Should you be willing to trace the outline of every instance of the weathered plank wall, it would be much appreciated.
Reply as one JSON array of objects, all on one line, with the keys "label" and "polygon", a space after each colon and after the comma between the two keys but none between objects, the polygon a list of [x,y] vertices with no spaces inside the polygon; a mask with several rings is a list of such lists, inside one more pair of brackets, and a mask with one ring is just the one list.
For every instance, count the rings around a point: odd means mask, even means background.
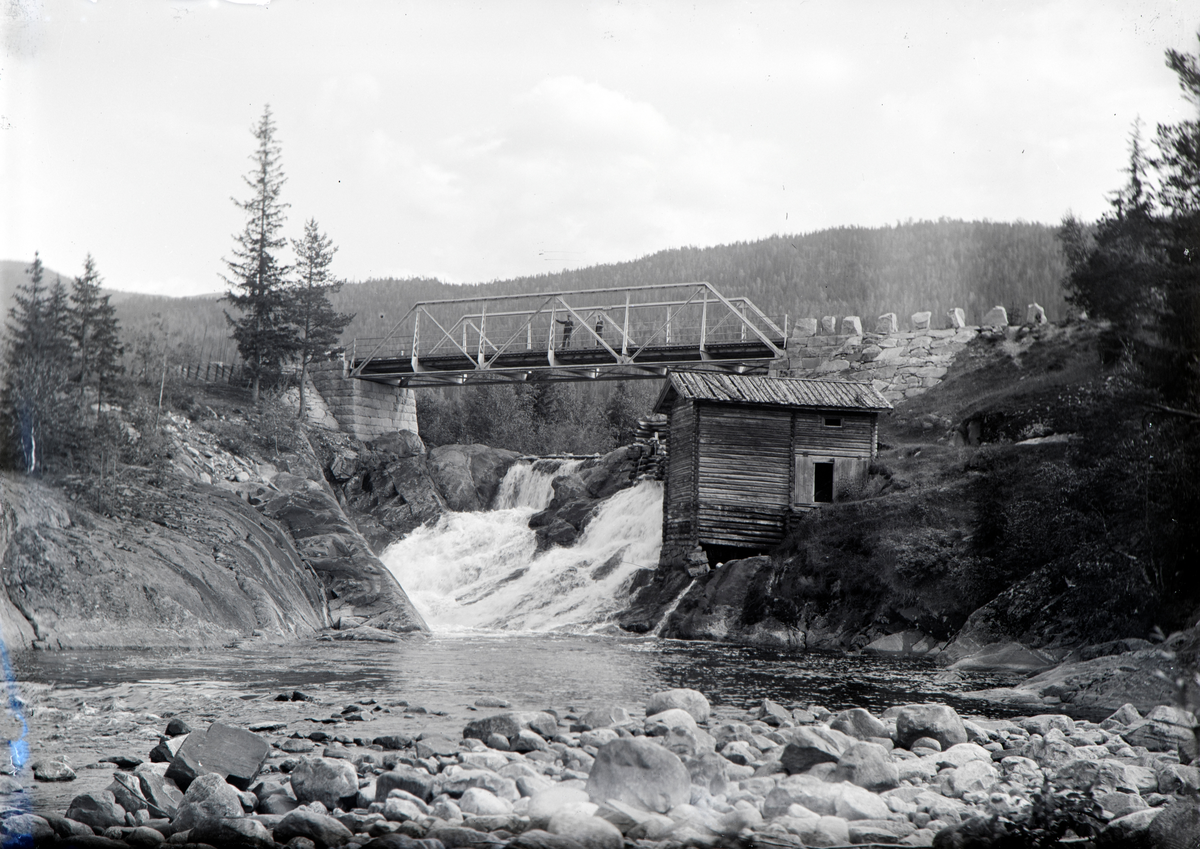
[{"label": "weathered plank wall", "polygon": [[681,398],[676,403],[670,415],[670,428],[667,445],[668,451],[667,472],[664,488],[663,544],[660,561],[666,563],[684,562],[697,543],[696,534],[696,430],[697,422],[694,403]]},{"label": "weathered plank wall", "polygon": [[789,410],[698,403],[699,427],[698,437],[699,471],[697,482],[697,513],[699,540],[702,544],[767,547],[782,540],[783,514],[790,506],[791,414]]}]

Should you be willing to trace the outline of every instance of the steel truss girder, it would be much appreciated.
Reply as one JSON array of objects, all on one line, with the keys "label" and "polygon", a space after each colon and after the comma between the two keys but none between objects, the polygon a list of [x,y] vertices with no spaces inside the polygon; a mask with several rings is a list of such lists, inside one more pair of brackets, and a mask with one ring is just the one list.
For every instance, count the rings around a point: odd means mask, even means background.
[{"label": "steel truss girder", "polygon": [[[408,387],[551,381],[621,380],[660,377],[670,368],[711,368],[740,371],[761,370],[769,360],[785,356],[786,332],[746,298],[727,298],[707,282],[490,296],[417,302],[362,359],[352,358],[350,377]],[[547,328],[544,360],[531,362],[535,323]],[[676,326],[673,340],[672,325],[690,308],[701,310],[698,325]],[[651,323],[639,317],[639,343],[631,338],[630,317],[635,311],[640,317],[655,310]],[[488,310],[489,304],[519,302],[532,301],[529,310]],[[580,303],[589,297],[623,295],[624,303]],[[621,350],[609,344],[599,324],[593,329],[594,320],[615,331]],[[576,348],[567,328],[576,323],[587,348]],[[725,338],[713,343],[715,333],[731,326],[738,337],[732,344]],[[631,298],[654,291],[668,293],[668,298],[634,302]],[[463,312],[446,325],[446,310],[468,309],[476,304],[478,311]],[[563,347],[555,348],[556,324],[564,325]],[[393,338],[400,347],[400,355],[386,353],[385,347]],[[498,324],[501,335],[494,340],[488,333],[490,321]],[[397,337],[397,332],[411,320],[410,337]],[[402,338],[411,338],[411,350],[405,355]],[[687,298],[669,299],[669,292],[687,293]],[[710,322],[710,305],[722,313]],[[434,312],[441,307],[443,322]],[[560,308],[567,319],[557,319]],[[526,347],[517,347],[523,335]]]}]

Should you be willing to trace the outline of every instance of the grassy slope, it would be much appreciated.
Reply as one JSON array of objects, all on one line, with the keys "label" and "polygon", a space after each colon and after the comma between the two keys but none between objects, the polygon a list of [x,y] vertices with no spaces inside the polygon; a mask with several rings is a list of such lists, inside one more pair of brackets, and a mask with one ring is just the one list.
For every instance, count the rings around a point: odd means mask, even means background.
[{"label": "grassy slope", "polygon": [[[1122,364],[1102,365],[1106,334],[1094,326],[1047,327],[1021,340],[981,339],[959,358],[944,384],[901,406],[880,425],[881,453],[862,497],[807,516],[759,579],[743,617],[747,627],[768,617],[826,634],[828,642],[858,645],[883,634],[914,627],[944,639],[961,633],[983,642],[1014,639],[1035,647],[1096,643],[1124,637],[1146,637],[1156,625],[1168,631],[1193,621],[1200,595],[1193,567],[1197,549],[1184,525],[1200,504],[1189,470],[1196,468],[1200,430],[1184,418],[1153,412],[1153,396]],[[960,443],[974,421],[984,444],[974,448]],[[1059,441],[1017,444],[1022,438],[1056,436]]]}]

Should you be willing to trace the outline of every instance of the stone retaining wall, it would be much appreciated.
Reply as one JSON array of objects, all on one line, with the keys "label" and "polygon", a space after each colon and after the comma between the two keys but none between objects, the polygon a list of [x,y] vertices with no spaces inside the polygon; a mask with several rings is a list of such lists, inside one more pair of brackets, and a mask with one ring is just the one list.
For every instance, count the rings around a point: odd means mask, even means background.
[{"label": "stone retaining wall", "polygon": [[939,383],[958,353],[986,327],[962,327],[957,329],[927,330],[883,334],[874,333],[802,336],[794,333],[788,344],[788,359],[779,361],[770,371],[774,376],[820,377],[869,383],[892,402],[916,396]]},{"label": "stone retaining wall", "polygon": [[[864,332],[860,316],[806,318],[795,321],[788,343],[788,357],[772,364],[769,373],[774,376],[813,377],[868,382],[892,403],[919,395],[941,382],[957,354],[982,332],[1008,334],[1015,331],[1003,306],[997,306],[987,312],[979,326],[965,326],[964,311],[958,307],[946,313],[950,328],[931,330],[933,314],[928,310],[911,315],[912,331],[898,332],[899,321],[896,314],[888,313],[877,317],[873,332]],[[1025,319],[1027,325],[1044,324],[1047,320],[1044,309],[1037,303],[1028,304]]]},{"label": "stone retaining wall", "polygon": [[313,363],[310,367],[313,384],[343,430],[360,440],[368,441],[388,433],[403,431],[418,433],[415,395],[412,390],[350,378],[345,361],[339,359],[322,363]]}]

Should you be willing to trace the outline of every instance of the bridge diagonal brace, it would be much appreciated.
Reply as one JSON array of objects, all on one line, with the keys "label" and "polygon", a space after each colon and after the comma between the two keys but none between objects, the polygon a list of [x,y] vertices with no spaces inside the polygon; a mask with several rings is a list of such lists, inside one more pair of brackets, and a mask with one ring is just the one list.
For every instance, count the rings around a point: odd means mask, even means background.
[{"label": "bridge diagonal brace", "polygon": [[568,312],[577,319],[586,331],[604,347],[613,358],[615,362],[620,363],[628,361],[625,357],[613,349],[602,337],[595,333],[584,318],[561,297],[556,298]]},{"label": "bridge diagonal brace", "polygon": [[[742,323],[746,326],[780,359],[787,354],[782,350],[754,324],[748,321],[730,300],[721,294],[708,283],[701,284],[727,307],[731,312],[739,316]],[[753,304],[746,301],[756,313],[782,335],[782,331]]]},{"label": "bridge diagonal brace", "polygon": [[[535,319],[544,312],[546,307],[553,301],[553,297],[548,297],[545,301],[529,314],[528,319],[516,329],[500,348],[497,348],[492,356],[487,362],[485,368],[490,368],[495,361],[504,353],[508,351],[513,342],[519,337],[521,333],[531,327]],[[492,348],[496,348],[494,344]]]},{"label": "bridge diagonal brace", "polygon": [[681,312],[686,307],[693,303],[699,295],[703,293],[707,284],[700,284],[700,288],[697,288],[690,298],[677,306],[674,311],[669,313],[665,321],[657,326],[654,331],[649,337],[630,358],[631,361],[635,360],[650,344],[660,333],[664,333],[673,318]]},{"label": "bridge diagonal brace", "polygon": [[470,360],[474,360],[471,354],[441,325],[433,315],[423,308],[422,313],[438,328],[446,339],[466,357]]},{"label": "bridge diagonal brace", "polygon": [[360,376],[368,363],[373,359],[375,355],[395,333],[408,318],[411,315],[420,311],[424,311],[422,304],[414,304],[392,327],[380,340],[372,349],[362,363],[362,364],[352,370],[352,375],[356,376]]}]

